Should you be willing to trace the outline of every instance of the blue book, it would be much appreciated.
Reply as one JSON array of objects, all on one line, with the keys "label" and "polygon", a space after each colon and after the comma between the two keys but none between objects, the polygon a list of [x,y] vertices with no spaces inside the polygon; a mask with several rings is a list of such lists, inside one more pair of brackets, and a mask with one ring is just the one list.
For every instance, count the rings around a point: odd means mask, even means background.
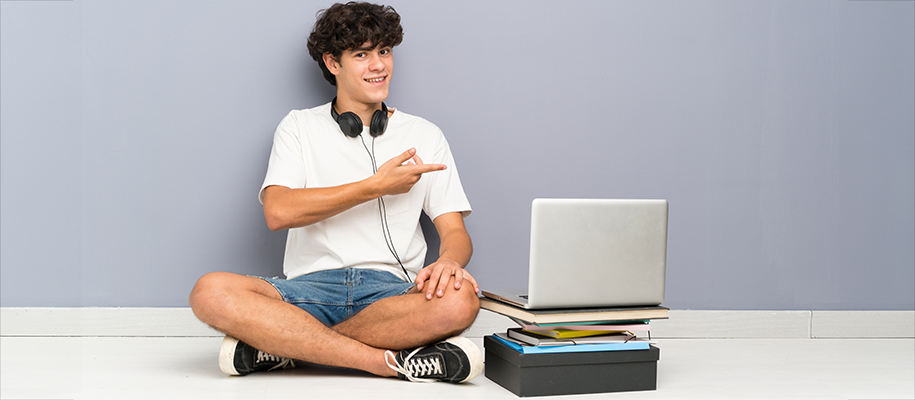
[{"label": "blue book", "polygon": [[524,346],[507,337],[505,333],[495,333],[493,337],[508,346],[523,354],[538,354],[557,353],[580,352],[616,351],[635,350],[648,350],[650,346],[649,341],[633,341],[622,343],[610,343],[588,344],[545,346]]}]

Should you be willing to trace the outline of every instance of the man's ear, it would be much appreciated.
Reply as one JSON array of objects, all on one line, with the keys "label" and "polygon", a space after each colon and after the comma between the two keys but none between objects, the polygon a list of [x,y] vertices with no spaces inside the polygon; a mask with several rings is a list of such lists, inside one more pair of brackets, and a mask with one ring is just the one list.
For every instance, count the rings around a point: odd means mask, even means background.
[{"label": "man's ear", "polygon": [[339,64],[338,62],[331,53],[323,53],[322,57],[326,67],[333,75],[337,75],[339,70]]}]

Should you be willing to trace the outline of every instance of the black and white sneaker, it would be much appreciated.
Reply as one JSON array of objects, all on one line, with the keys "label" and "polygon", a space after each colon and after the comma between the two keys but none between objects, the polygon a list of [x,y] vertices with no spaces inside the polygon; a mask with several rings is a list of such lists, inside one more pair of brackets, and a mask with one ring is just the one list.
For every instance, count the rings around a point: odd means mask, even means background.
[{"label": "black and white sneaker", "polygon": [[219,365],[221,370],[225,373],[231,375],[246,375],[253,372],[264,371],[268,371],[276,369],[295,368],[293,360],[289,358],[280,357],[258,350],[253,347],[230,336],[226,335],[222,343],[219,356]]},{"label": "black and white sneaker", "polygon": [[[403,350],[396,354],[390,351],[385,352],[385,360],[389,367],[398,372],[398,378],[415,382],[432,382],[439,381],[453,383],[461,383],[466,382],[478,376],[483,368],[483,358],[479,349],[472,341],[463,337],[455,336],[433,345],[409,350]],[[393,359],[393,365],[389,359]]]}]

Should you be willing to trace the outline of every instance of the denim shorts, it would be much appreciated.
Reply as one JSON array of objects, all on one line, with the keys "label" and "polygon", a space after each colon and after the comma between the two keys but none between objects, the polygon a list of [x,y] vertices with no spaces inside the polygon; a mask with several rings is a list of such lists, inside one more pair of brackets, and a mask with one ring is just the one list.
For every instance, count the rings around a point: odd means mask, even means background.
[{"label": "denim shorts", "polygon": [[388,272],[354,268],[320,271],[290,279],[270,278],[259,277],[272,285],[280,294],[285,302],[295,305],[309,313],[327,326],[333,326],[353,316],[376,301],[393,296],[404,295],[415,286],[412,282],[407,282]]}]

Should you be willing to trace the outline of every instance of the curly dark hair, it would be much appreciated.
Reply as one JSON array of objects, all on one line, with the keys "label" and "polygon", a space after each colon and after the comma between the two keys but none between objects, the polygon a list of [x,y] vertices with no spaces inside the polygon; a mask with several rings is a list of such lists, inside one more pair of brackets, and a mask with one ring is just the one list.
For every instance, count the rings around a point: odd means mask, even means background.
[{"label": "curly dark hair", "polygon": [[403,38],[403,30],[400,24],[400,16],[392,7],[360,2],[349,2],[345,4],[336,3],[329,8],[318,13],[318,18],[311,33],[308,38],[307,45],[309,53],[321,68],[324,76],[332,85],[336,86],[336,78],[327,68],[323,60],[323,54],[330,53],[335,59],[339,59],[343,51],[357,48],[368,42],[374,46],[393,47],[399,45]]}]

